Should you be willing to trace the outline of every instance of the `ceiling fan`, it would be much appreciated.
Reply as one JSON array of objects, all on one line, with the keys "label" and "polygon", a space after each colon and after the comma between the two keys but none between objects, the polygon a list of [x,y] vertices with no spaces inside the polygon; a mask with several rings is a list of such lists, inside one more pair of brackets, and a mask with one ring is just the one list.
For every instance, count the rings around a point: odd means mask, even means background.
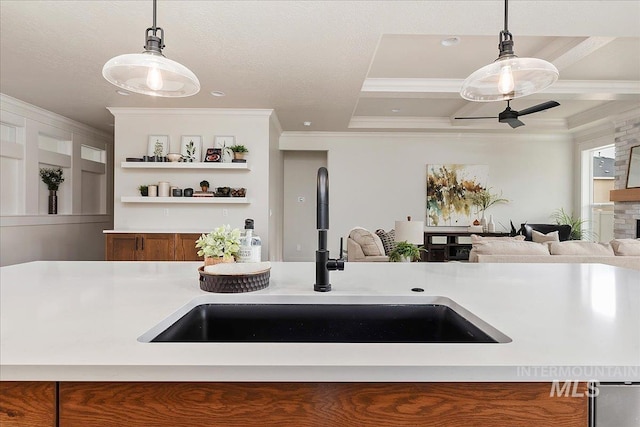
[{"label": "ceiling fan", "polygon": [[465,120],[470,119],[493,119],[497,118],[500,123],[508,123],[512,128],[516,128],[525,124],[517,118],[518,117],[542,111],[559,106],[560,104],[555,101],[548,101],[525,109],[520,111],[512,110],[510,107],[510,100],[507,100],[507,106],[505,110],[499,113],[498,117],[455,117],[455,119],[461,119]]}]

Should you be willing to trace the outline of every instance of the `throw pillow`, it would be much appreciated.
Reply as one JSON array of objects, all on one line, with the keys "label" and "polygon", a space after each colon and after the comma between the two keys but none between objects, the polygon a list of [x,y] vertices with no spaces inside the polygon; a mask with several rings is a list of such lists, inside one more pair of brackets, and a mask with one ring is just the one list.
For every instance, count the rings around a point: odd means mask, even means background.
[{"label": "throw pillow", "polygon": [[550,255],[547,245],[538,243],[518,240],[512,240],[494,241],[496,240],[477,243],[474,247],[476,255]]},{"label": "throw pillow", "polygon": [[384,255],[384,248],[380,239],[377,235],[363,228],[355,228],[350,232],[350,236],[354,241],[360,245],[362,249],[365,256],[377,256]]},{"label": "throw pillow", "polygon": [[539,232],[535,230],[532,230],[532,241],[536,243],[555,242],[559,242],[559,233],[557,230],[546,234]]},{"label": "throw pillow", "polygon": [[616,256],[640,256],[640,239],[613,239],[610,243]]},{"label": "throw pillow", "polygon": [[615,256],[612,246],[607,243],[599,243],[575,240],[575,241],[552,242],[548,244],[551,255],[587,255],[610,256]]},{"label": "throw pillow", "polygon": [[393,229],[386,233],[383,229],[378,229],[375,233],[380,239],[382,243],[384,249],[385,255],[388,256],[391,251],[396,247],[395,236],[395,230]]}]

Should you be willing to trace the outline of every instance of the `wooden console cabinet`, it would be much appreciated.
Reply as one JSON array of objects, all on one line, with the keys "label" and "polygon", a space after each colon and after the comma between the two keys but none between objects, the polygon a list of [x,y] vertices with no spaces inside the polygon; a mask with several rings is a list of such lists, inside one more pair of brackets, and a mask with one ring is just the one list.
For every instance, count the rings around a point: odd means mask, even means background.
[{"label": "wooden console cabinet", "polygon": [[431,232],[424,232],[424,248],[428,251],[422,255],[422,261],[431,262],[462,261],[468,261],[470,251],[472,246],[470,238],[471,234],[475,234],[481,236],[494,236],[505,237],[510,235],[507,233],[481,233],[459,232]]},{"label": "wooden console cabinet", "polygon": [[192,233],[109,233],[105,235],[105,257],[107,261],[200,261],[202,258],[198,256],[195,247],[195,240],[201,235]]}]

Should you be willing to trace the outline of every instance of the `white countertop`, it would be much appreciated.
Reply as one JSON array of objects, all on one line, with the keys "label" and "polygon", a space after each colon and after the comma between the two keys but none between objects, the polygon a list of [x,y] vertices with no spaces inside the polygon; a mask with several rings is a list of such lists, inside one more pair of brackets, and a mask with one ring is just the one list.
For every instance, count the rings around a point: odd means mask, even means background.
[{"label": "white countertop", "polygon": [[[331,272],[332,292],[313,293],[314,263],[273,263],[269,288],[245,294],[214,294],[199,290],[197,262],[35,262],[0,268],[0,380],[101,381],[393,381],[545,381],[558,380],[640,381],[640,272],[598,264],[348,263],[344,272]],[[512,339],[510,343],[482,344],[356,344],[308,343],[144,343],[137,339],[196,297],[208,302],[276,303],[281,302],[360,302],[364,298],[387,302],[418,303],[434,296],[446,296]],[[424,287],[424,293],[410,292],[413,287]]]}]

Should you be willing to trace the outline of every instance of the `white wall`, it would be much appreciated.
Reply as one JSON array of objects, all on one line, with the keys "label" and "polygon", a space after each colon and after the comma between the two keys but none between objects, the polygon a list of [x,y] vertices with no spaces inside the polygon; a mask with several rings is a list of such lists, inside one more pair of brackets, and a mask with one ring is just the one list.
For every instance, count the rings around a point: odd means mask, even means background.
[{"label": "white wall", "polygon": [[[395,220],[400,220],[409,215],[416,219],[425,219],[426,164],[464,163],[489,165],[489,186],[510,200],[509,204],[492,207],[488,212],[493,215],[498,231],[506,231],[499,223],[509,228],[509,219],[517,225],[523,222],[551,222],[550,215],[555,209],[562,208],[570,211],[573,205],[574,173],[573,142],[569,135],[480,134],[354,133],[324,133],[284,132],[279,141],[282,150],[327,150],[330,188],[330,218],[329,247],[333,253],[337,253],[339,237],[347,235],[352,226],[360,226],[373,230],[380,228],[393,229]],[[292,194],[285,194],[285,198],[291,198]]]},{"label": "white wall", "polygon": [[[85,125],[13,98],[0,94],[0,119],[4,129],[11,129],[2,135],[0,156],[2,166],[0,194],[2,205],[0,220],[0,265],[4,266],[19,263],[40,260],[104,260],[104,238],[101,230],[112,228],[112,139],[109,135]],[[63,167],[65,181],[60,185],[59,194],[58,215],[47,215],[47,187],[40,179],[39,167]],[[40,149],[39,145],[50,137],[61,138],[64,154]],[[102,151],[104,163],[82,159],[82,146],[89,146]],[[87,172],[92,174],[91,179],[82,179]]]},{"label": "white wall", "polygon": [[284,180],[283,169],[283,153],[279,148],[279,140],[282,130],[276,115],[274,114],[270,116],[269,139],[269,240],[270,244],[269,249],[269,259],[272,261],[282,261],[283,257],[283,203]]},{"label": "white wall", "polygon": [[[270,198],[270,118],[273,110],[179,109],[109,108],[115,117],[115,154],[114,229],[120,231],[208,232],[224,223],[242,229],[246,218],[253,218],[255,222],[255,231],[263,240],[263,259],[268,259],[270,244],[269,216]],[[140,157],[147,154],[148,135],[169,135],[169,152],[180,152],[181,135],[201,135],[203,139],[203,150],[213,146],[214,136],[235,136],[235,143],[244,145],[249,149],[248,162],[250,171],[238,170],[186,169],[177,170],[155,169],[123,169],[120,164],[128,157]],[[212,188],[223,186],[246,188],[251,204],[157,204],[121,203],[121,196],[138,196],[138,186],[142,184],[155,184],[160,181],[169,181],[170,185],[185,188],[189,187],[199,190],[199,181],[207,179]]]}]

